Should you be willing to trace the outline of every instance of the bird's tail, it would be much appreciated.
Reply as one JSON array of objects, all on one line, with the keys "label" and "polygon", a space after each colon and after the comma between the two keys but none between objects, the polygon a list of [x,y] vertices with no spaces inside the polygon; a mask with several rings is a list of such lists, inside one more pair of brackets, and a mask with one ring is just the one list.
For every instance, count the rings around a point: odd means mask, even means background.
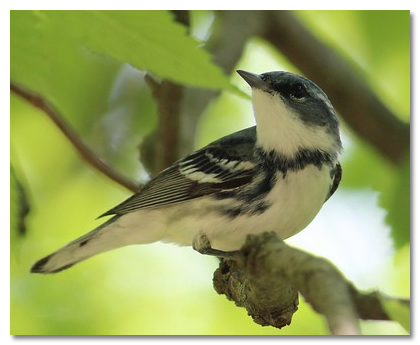
[{"label": "bird's tail", "polygon": [[59,272],[72,266],[77,263],[97,254],[126,245],[117,240],[115,234],[118,227],[115,223],[119,216],[115,216],[97,228],[71,242],[65,246],[49,255],[41,259],[34,264],[31,269],[31,273],[42,273],[46,274]]}]

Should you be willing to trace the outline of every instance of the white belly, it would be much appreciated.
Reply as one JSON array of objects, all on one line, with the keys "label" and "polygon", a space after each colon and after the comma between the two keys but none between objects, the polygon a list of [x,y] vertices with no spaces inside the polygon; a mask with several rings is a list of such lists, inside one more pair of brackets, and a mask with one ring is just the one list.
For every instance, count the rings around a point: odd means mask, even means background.
[{"label": "white belly", "polygon": [[[255,234],[268,231],[274,231],[283,239],[290,237],[305,228],[313,219],[321,208],[330,189],[331,181],[329,168],[325,167],[321,170],[314,166],[310,165],[304,169],[296,172],[288,172],[287,176],[283,179],[282,173],[278,173],[278,182],[267,196],[270,207],[261,214],[247,215],[242,215],[233,218],[219,216],[213,211],[215,200],[210,200],[206,198],[199,199],[188,206],[184,211],[182,215],[177,212],[173,219],[168,219],[167,228],[164,241],[173,242],[183,245],[191,245],[193,238],[198,234],[206,234],[210,241],[213,248],[227,251],[239,249],[243,244],[248,234]],[[230,199],[216,202],[232,202]]]}]

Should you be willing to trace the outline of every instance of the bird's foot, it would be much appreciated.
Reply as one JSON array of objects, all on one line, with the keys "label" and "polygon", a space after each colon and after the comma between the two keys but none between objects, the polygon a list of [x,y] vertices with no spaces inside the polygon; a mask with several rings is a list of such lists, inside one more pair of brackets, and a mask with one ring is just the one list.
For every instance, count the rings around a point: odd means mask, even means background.
[{"label": "bird's foot", "polygon": [[216,256],[216,257],[225,259],[234,260],[235,258],[235,254],[239,251],[229,251],[231,252],[219,250],[211,247],[211,244],[207,236],[203,234],[198,234],[194,239],[192,245],[193,249],[200,253],[204,255]]}]

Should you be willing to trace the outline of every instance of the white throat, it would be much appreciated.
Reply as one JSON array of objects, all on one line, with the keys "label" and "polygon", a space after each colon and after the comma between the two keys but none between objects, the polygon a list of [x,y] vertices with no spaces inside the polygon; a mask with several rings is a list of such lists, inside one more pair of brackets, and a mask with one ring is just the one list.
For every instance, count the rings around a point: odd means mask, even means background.
[{"label": "white throat", "polygon": [[257,125],[257,143],[265,150],[269,151],[273,150],[287,156],[292,157],[296,154],[299,149],[316,149],[335,154],[338,151],[337,144],[331,134],[328,133],[325,128],[318,126],[312,126],[304,123],[280,98],[258,89],[253,89],[252,96],[253,107]]}]

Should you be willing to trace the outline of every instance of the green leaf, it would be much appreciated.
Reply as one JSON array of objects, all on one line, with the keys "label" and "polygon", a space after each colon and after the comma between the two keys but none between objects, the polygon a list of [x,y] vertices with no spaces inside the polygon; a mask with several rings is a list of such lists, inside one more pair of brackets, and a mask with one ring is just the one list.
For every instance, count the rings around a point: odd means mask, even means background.
[{"label": "green leaf", "polygon": [[405,244],[410,243],[410,171],[410,157],[408,156],[398,171],[397,178],[394,189],[388,195],[384,195],[382,203],[388,210],[388,214],[386,219],[387,223],[391,225],[392,229],[391,234],[397,249],[403,247]]},{"label": "green leaf", "polygon": [[379,299],[383,307],[392,320],[396,321],[401,324],[402,327],[410,334],[410,306],[396,299],[388,298],[384,296],[380,296]]},{"label": "green leaf", "polygon": [[50,25],[48,17],[42,12],[36,11],[11,11],[11,40],[10,44],[11,52],[10,76],[12,81],[22,85],[44,96],[51,102],[67,117],[71,117],[71,121],[78,129],[86,127],[96,117],[102,115],[110,92],[110,88],[120,68],[120,64],[108,58],[94,54],[81,46],[67,34],[62,34]]},{"label": "green leaf", "polygon": [[[199,47],[199,42],[187,34],[187,28],[174,21],[170,13],[166,11],[43,11],[36,12],[18,11],[12,11],[11,20],[11,60],[13,61],[17,50],[34,50],[37,45],[42,45],[43,36],[54,37],[55,46],[43,52],[42,56],[34,56],[38,60],[34,64],[45,65],[44,58],[58,50],[82,50],[87,48],[94,52],[107,55],[118,61],[128,63],[141,70],[147,70],[160,77],[170,79],[174,81],[192,86],[212,88],[223,88],[229,85],[228,79],[216,65],[212,63],[209,53]],[[16,32],[21,33],[26,28],[25,37],[20,36],[20,42],[16,42]],[[28,59],[29,54],[20,59]]]},{"label": "green leaf", "polygon": [[386,222],[391,228],[391,234],[396,250],[410,242],[410,158],[408,156],[400,167],[393,165],[370,146],[366,143],[356,137],[352,137],[352,145],[344,155],[343,164],[343,175],[342,186],[349,188],[365,188],[372,189],[380,193],[379,205],[387,211]]}]

